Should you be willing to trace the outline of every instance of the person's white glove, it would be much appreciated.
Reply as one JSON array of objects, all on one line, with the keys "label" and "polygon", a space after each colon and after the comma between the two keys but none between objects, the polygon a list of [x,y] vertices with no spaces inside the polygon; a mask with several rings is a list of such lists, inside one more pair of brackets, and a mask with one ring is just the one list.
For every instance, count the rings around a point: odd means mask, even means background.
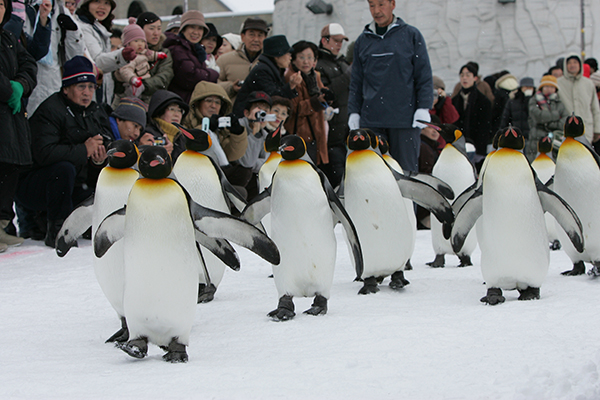
[{"label": "person's white glove", "polygon": [[359,129],[360,127],[360,115],[357,113],[351,113],[348,120],[348,125],[350,129],[350,130]]},{"label": "person's white glove", "polygon": [[427,127],[427,126],[423,124],[418,122],[417,120],[420,120],[429,122],[431,121],[431,117],[428,109],[417,109],[414,114],[413,122],[412,127],[414,128],[418,128],[422,129]]}]

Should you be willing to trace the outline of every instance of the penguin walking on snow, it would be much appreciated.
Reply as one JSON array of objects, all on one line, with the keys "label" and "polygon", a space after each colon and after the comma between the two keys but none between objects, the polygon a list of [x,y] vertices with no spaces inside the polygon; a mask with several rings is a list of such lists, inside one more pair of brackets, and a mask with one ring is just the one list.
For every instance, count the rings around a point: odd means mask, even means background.
[{"label": "penguin walking on snow", "polygon": [[593,263],[593,267],[589,272],[591,276],[600,276],[600,210],[595,201],[600,195],[600,159],[594,150],[588,145],[575,139],[583,136],[585,131],[583,121],[580,117],[573,115],[568,117],[564,127],[565,139],[559,149],[556,161],[556,167],[554,179],[554,190],[568,202],[578,215],[582,223],[585,240],[585,251],[581,253],[567,242],[559,230],[558,234],[562,247],[574,264],[572,270],[563,272],[563,275],[580,275],[585,273],[585,262]]},{"label": "penguin walking on snow", "polygon": [[[461,131],[455,126],[451,124],[438,124],[420,121],[435,130],[439,131],[446,144],[433,167],[432,175],[449,184],[455,193],[461,193],[475,183],[477,179],[477,172],[475,167],[469,159],[465,149],[466,141]],[[431,226],[432,244],[436,255],[435,260],[426,264],[435,268],[443,268],[445,264],[445,254],[454,254],[451,243],[442,235],[442,224],[435,220],[431,220]],[[470,232],[458,256],[460,263],[458,267],[472,266],[470,255],[475,249],[477,242],[475,232]]]},{"label": "penguin walking on snow", "polygon": [[[57,237],[56,250],[59,257],[64,257],[72,246],[76,245],[78,237],[91,226],[93,238],[101,221],[111,213],[121,208],[126,204],[131,188],[139,177],[139,173],[133,169],[139,158],[139,151],[132,142],[125,140],[118,140],[111,143],[108,148],[108,166],[102,169],[99,175],[94,196],[89,199],[71,213],[62,226]],[[123,249],[123,243],[116,243],[104,257],[100,258],[95,256],[93,261],[95,274],[100,287],[121,321],[121,329],[111,336],[106,342],[126,342],[129,336],[123,308],[124,268]]]},{"label": "penguin walking on snow", "polygon": [[549,250],[545,228],[544,211],[550,212],[562,226],[578,251],[583,251],[583,237],[580,223],[577,216],[565,201],[541,183],[522,152],[524,145],[524,138],[518,129],[509,127],[499,139],[499,149],[490,157],[484,173],[479,179],[483,182],[470,198],[466,201],[456,217],[452,233],[452,242],[454,250],[458,252],[478,218],[482,232],[480,241],[482,274],[487,286],[487,295],[480,300],[493,306],[505,301],[501,290],[519,290],[519,300],[539,299],[541,285],[547,273],[549,264]]},{"label": "penguin walking on snow", "polygon": [[389,166],[379,154],[372,150],[368,131],[360,129],[350,131],[347,141],[349,151],[343,180],[344,192],[344,204],[357,229],[364,256],[364,270],[360,277],[365,284],[357,293],[364,294],[379,292],[378,284],[387,276],[391,276],[390,288],[398,290],[410,283],[403,277],[406,263],[412,254],[416,231],[414,220],[414,209],[407,207],[405,198],[412,200],[428,209],[448,226],[452,224],[454,215],[447,200],[431,186],[399,173]]},{"label": "penguin walking on snow", "polygon": [[[227,179],[221,169],[212,158],[204,153],[212,146],[212,140],[206,132],[198,129],[187,130],[181,126],[178,126],[184,138],[186,149],[177,159],[173,169],[173,173],[178,181],[190,195],[193,200],[202,206],[225,213],[230,214],[235,204],[240,213],[245,207],[245,201]],[[226,266],[224,262],[200,245],[200,254],[206,269],[200,276],[200,281],[198,293],[198,303],[204,303],[212,301],[215,293],[223,277]]]},{"label": "penguin walking on snow", "polygon": [[[547,185],[551,189],[553,189],[553,177],[555,172],[555,162],[546,154],[551,153],[553,145],[552,140],[549,136],[544,136],[538,142],[538,150],[539,154],[531,164],[541,182]],[[550,214],[546,213],[545,216],[547,232],[551,250],[559,250],[561,247],[557,232],[555,219]]]},{"label": "penguin walking on snow", "polygon": [[[134,358],[144,358],[148,351],[148,341],[156,344],[167,352],[163,357],[167,362],[185,362],[189,359],[186,351],[196,308],[200,266],[199,254],[196,245],[196,240],[231,266],[239,265],[239,260],[228,240],[248,248],[275,265],[279,262],[279,253],[272,241],[250,224],[226,214],[205,208],[193,201],[190,196],[176,181],[167,178],[172,170],[171,158],[164,147],[147,147],[140,157],[139,168],[143,178],[135,182],[125,207],[114,212],[101,222],[94,238],[94,252],[101,259],[114,244],[123,239],[125,281],[123,297],[123,307],[129,330],[130,339],[118,347]],[[155,242],[158,234],[161,238],[160,242]]]},{"label": "penguin walking on snow", "polygon": [[265,214],[271,213],[272,240],[276,243],[281,255],[281,265],[273,267],[274,280],[279,294],[278,308],[267,315],[277,321],[284,321],[295,317],[293,296],[314,297],[314,301],[310,309],[303,312],[310,315],[319,315],[327,312],[336,258],[336,240],[333,228],[338,220],[342,223],[346,232],[358,277],[362,272],[363,263],[361,247],[354,226],[324,174],[311,162],[306,153],[306,145],[301,137],[292,135],[282,139],[280,150],[282,159],[274,175],[271,187],[261,193],[252,201],[244,212],[243,217],[252,223],[258,223]]}]

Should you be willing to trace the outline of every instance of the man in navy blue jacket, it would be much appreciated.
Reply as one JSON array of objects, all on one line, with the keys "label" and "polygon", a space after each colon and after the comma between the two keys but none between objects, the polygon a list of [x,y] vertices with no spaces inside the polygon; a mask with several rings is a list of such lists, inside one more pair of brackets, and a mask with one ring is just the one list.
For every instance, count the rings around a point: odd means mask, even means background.
[{"label": "man in navy blue jacket", "polygon": [[420,129],[424,126],[416,120],[430,121],[429,110],[433,103],[433,89],[432,72],[424,38],[418,29],[407,24],[401,19],[394,16],[395,0],[368,0],[370,11],[374,21],[365,27],[355,44],[350,87],[349,110],[349,129],[369,128],[386,138],[390,145],[390,153],[400,164],[404,170],[418,172],[418,158],[420,146]]}]

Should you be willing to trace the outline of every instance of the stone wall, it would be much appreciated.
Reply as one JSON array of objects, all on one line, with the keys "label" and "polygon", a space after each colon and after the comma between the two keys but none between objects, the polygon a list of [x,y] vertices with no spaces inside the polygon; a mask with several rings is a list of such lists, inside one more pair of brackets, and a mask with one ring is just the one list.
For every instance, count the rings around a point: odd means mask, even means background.
[{"label": "stone wall", "polygon": [[[434,73],[444,79],[447,87],[453,87],[458,80],[458,69],[469,60],[478,61],[483,76],[506,69],[519,78],[530,75],[538,83],[543,73],[560,57],[572,52],[581,52],[580,0],[517,0],[513,3],[501,4],[494,0],[396,0],[395,14],[420,29],[426,40]],[[354,40],[371,20],[367,0],[325,0],[333,5],[333,15],[313,15],[305,6],[308,0],[276,0],[273,21],[275,34],[285,34],[291,44],[300,39],[318,42],[321,28],[329,22],[341,22],[350,40]],[[600,26],[600,0],[585,0],[585,42],[586,56],[600,58],[600,29],[595,29],[594,25]]]}]

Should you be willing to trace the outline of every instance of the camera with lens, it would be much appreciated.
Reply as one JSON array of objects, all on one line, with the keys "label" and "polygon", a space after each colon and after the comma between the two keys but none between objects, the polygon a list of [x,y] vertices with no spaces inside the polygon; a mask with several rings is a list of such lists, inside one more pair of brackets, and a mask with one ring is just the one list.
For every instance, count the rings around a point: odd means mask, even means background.
[{"label": "camera with lens", "polygon": [[157,137],[159,138],[154,138],[154,142],[153,145],[156,146],[164,146],[166,143],[166,139],[163,137]]},{"label": "camera with lens", "polygon": [[262,110],[258,110],[255,114],[255,120],[258,122],[269,122],[276,121],[276,115],[274,114],[268,114],[266,111]]}]

